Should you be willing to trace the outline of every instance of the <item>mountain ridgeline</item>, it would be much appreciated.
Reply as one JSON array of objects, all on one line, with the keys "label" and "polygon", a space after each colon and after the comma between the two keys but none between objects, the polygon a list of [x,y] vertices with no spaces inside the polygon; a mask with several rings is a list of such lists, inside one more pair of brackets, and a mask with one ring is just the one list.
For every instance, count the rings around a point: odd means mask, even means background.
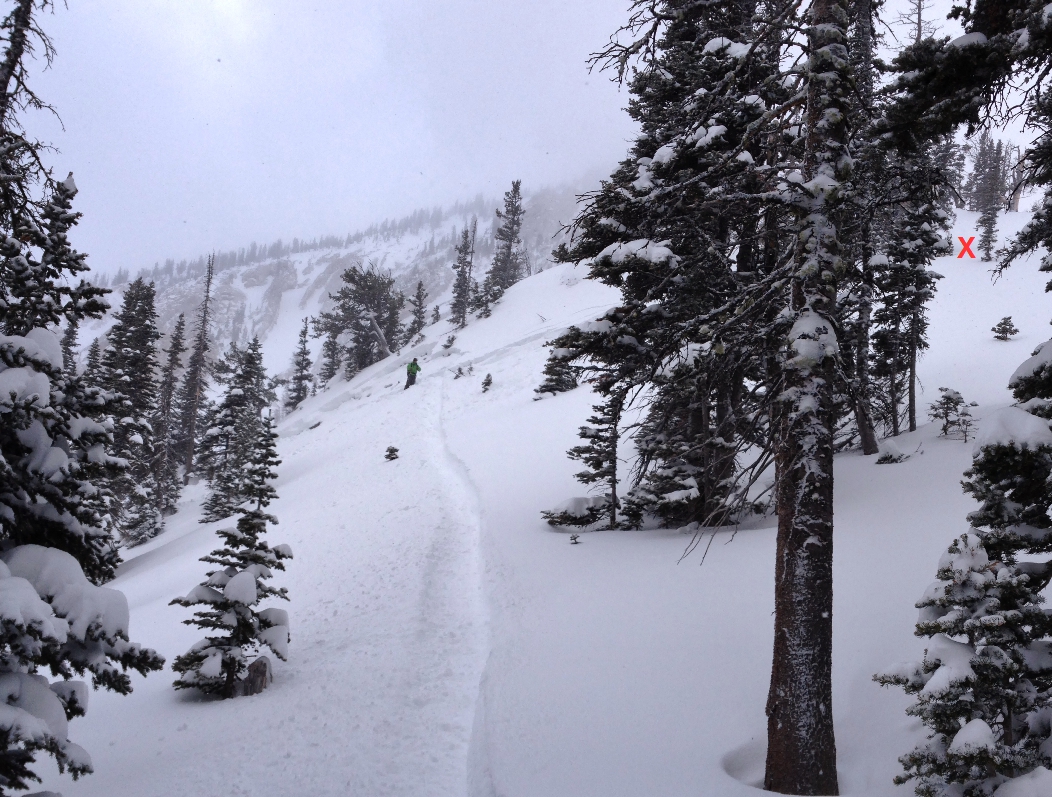
[{"label": "mountain ridgeline", "polygon": [[[231,342],[244,345],[255,337],[264,343],[268,370],[281,372],[288,368],[302,319],[332,309],[330,294],[338,292],[344,271],[358,264],[389,272],[398,290],[411,297],[420,281],[428,294],[429,310],[439,303],[442,316],[447,314],[445,293],[453,286],[456,247],[464,230],[478,220],[474,255],[477,273],[484,274],[493,259],[500,200],[479,195],[472,200],[430,210],[418,210],[397,220],[387,220],[346,236],[326,236],[309,241],[294,239],[214,254],[213,317],[211,325],[211,352],[223,352]],[[173,332],[180,313],[190,317],[202,298],[208,258],[203,255],[193,260],[168,260],[133,274],[124,269],[98,279],[99,286],[111,288],[110,305],[117,307],[128,284],[138,276],[155,284],[159,329],[166,338]],[[522,239],[529,270],[534,273],[551,266],[551,251],[567,238],[561,227],[574,217],[577,188],[563,187],[542,189],[526,195]],[[108,322],[84,326],[80,339],[86,348],[92,339],[108,330]],[[409,304],[402,313],[408,318]]]}]

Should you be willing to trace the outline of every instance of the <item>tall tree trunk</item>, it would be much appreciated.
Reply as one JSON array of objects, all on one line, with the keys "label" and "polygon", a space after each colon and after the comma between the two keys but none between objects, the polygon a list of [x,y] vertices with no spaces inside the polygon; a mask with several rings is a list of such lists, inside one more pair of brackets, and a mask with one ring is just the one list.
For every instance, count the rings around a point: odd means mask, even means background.
[{"label": "tall tree trunk", "polygon": [[[871,261],[873,254],[873,233],[871,221],[867,214],[859,230],[862,271],[860,289],[858,332],[854,356],[855,370],[855,388],[854,413],[864,456],[880,452],[872,419],[870,378],[869,371],[870,338],[874,284]],[[863,116],[868,120],[872,109],[874,86],[873,54],[874,46],[873,17],[873,0],[852,0],[852,40],[851,55],[858,103]],[[865,194],[870,186],[856,186]]]},{"label": "tall tree trunk", "polygon": [[909,339],[908,396],[908,419],[909,431],[913,432],[917,430],[917,397],[916,393],[917,381],[917,362],[919,342],[918,328],[919,320],[919,310],[915,308],[911,319]]},{"label": "tall tree trunk", "polygon": [[901,402],[901,381],[898,366],[900,362],[902,340],[901,327],[901,322],[896,322],[894,333],[895,346],[894,353],[891,359],[888,394],[891,407],[892,435],[897,437],[901,431],[900,425],[899,406]]},{"label": "tall tree trunk", "polygon": [[868,221],[863,227],[863,270],[860,294],[858,332],[855,351],[856,391],[854,406],[856,422],[864,455],[874,455],[880,451],[873,424],[870,403],[871,393],[869,371],[870,333],[872,317],[873,276],[870,261],[872,254],[869,238],[871,231]]},{"label": "tall tree trunk", "polygon": [[609,516],[611,529],[617,528],[617,514],[618,504],[617,481],[618,477],[617,462],[617,454],[619,446],[620,419],[623,407],[624,395],[617,395],[612,398],[611,414],[612,418],[610,431],[611,437],[610,443],[611,453],[610,500]]},{"label": "tall tree trunk", "polygon": [[847,0],[814,0],[809,19],[804,168],[805,193],[799,201],[798,222],[801,226],[790,305],[795,321],[785,345],[784,380],[775,449],[778,521],[773,664],[767,705],[768,743],[764,788],[791,795],[838,795],[831,687],[832,653],[833,478],[833,383],[837,350],[833,317],[836,297],[835,276],[840,267],[839,246],[834,222],[840,202],[838,185],[850,174],[847,125],[850,85],[846,32],[848,23]]},{"label": "tall tree trunk", "polygon": [[35,0],[17,0],[15,7],[5,20],[8,44],[3,59],[0,63],[0,128],[6,128],[8,114],[15,96],[19,90],[20,71],[32,21]]},{"label": "tall tree trunk", "polygon": [[387,358],[391,356],[391,351],[385,336],[376,319],[375,313],[369,313],[368,318],[370,323],[370,327],[381,353],[381,359]]}]

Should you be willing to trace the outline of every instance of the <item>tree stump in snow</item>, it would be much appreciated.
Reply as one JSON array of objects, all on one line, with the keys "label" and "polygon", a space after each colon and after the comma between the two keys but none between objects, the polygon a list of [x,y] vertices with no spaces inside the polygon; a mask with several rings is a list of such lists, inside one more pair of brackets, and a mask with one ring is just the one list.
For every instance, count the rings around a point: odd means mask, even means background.
[{"label": "tree stump in snow", "polygon": [[273,680],[270,661],[267,656],[261,656],[248,666],[246,678],[240,683],[240,694],[244,696],[254,695],[263,691]]}]

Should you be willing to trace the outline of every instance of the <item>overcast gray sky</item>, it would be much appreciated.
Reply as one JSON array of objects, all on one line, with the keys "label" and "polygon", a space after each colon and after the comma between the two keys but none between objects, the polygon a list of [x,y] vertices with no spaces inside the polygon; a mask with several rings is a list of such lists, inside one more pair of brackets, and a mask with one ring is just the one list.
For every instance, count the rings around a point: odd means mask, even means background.
[{"label": "overcast gray sky", "polygon": [[52,160],[57,174],[73,170],[80,190],[77,207],[85,214],[74,241],[100,270],[147,265],[169,256],[180,257],[283,237],[341,233],[424,206],[503,191],[517,177],[528,187],[562,182],[610,168],[623,155],[634,128],[622,109],[628,98],[600,74],[588,75],[585,61],[624,17],[627,0],[282,0],[69,0],[69,6],[42,20],[59,50],[53,68],[36,79],[37,90],[59,110],[65,129],[45,118],[31,121],[31,129],[60,148]]},{"label": "overcast gray sky", "polygon": [[[623,110],[628,98],[602,74],[588,74],[585,60],[625,18],[629,0],[72,0],[42,21],[59,50],[52,70],[38,76],[35,87],[60,113],[65,129],[49,117],[31,119],[31,130],[60,148],[52,159],[57,175],[73,170],[81,191],[77,207],[85,214],[74,240],[98,270],[146,266],[170,256],[178,258],[275,239],[342,233],[423,207],[505,190],[512,179],[522,178],[526,189],[604,174],[622,157],[635,128]],[[951,36],[960,31],[944,18],[952,0],[934,0],[931,16]],[[889,0],[884,16],[890,21],[907,0]]]}]

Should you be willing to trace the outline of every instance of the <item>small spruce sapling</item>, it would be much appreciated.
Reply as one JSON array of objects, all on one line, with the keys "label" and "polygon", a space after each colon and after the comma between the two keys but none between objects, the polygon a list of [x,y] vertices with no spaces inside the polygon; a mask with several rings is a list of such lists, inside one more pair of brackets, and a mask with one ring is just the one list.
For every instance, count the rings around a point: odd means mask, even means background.
[{"label": "small spruce sapling", "polygon": [[587,419],[588,425],[580,427],[578,435],[586,443],[572,448],[567,452],[569,457],[584,463],[587,469],[574,475],[581,484],[599,486],[600,494],[582,498],[571,499],[558,509],[542,511],[542,517],[552,526],[590,526],[606,518],[610,529],[618,527],[618,509],[620,505],[617,493],[618,473],[618,449],[621,415],[626,397],[622,391],[617,391],[608,396],[604,402],[593,406],[593,415]]},{"label": "small spruce sapling", "polygon": [[[940,398],[929,406],[929,417],[933,420],[941,423],[940,436],[950,437],[956,434],[962,434],[967,435],[974,427],[968,408],[977,406],[977,402],[966,402],[959,392],[950,388],[940,387]],[[967,430],[962,429],[962,412],[968,420]]]},{"label": "small spruce sapling", "polygon": [[170,603],[185,606],[206,606],[184,623],[210,630],[214,635],[202,639],[174,661],[173,669],[181,675],[174,683],[175,689],[192,688],[225,698],[240,695],[250,656],[258,659],[261,646],[266,645],[279,659],[286,660],[289,640],[289,620],[287,611],[276,608],[257,609],[260,601],[272,596],[288,601],[286,587],[277,588],[267,583],[275,570],[285,570],[284,561],[292,558],[291,548],[284,544],[271,547],[262,538],[269,524],[277,524],[277,519],[264,511],[278,495],[270,483],[277,475],[276,435],[271,417],[259,419],[255,446],[246,469],[243,484],[245,504],[234,510],[240,515],[236,527],[218,530],[224,545],[200,560],[220,566],[185,597],[175,599]]},{"label": "small spruce sapling", "polygon": [[434,324],[441,322],[441,316],[440,309],[438,304],[436,304],[433,309],[431,317],[431,323]]},{"label": "small spruce sapling", "polygon": [[442,345],[442,349],[451,349],[455,342],[455,335],[450,335]]},{"label": "small spruce sapling", "polygon": [[464,372],[462,367],[459,366],[454,374],[454,380],[458,379],[464,376]]},{"label": "small spruce sapling", "polygon": [[1001,319],[991,330],[994,334],[995,339],[1002,341],[1007,341],[1012,337],[1019,334],[1020,330],[1014,325],[1011,316],[1006,316]]},{"label": "small spruce sapling", "polygon": [[399,458],[399,449],[393,446],[390,446],[386,449],[385,458],[388,462]]},{"label": "small spruce sapling", "polygon": [[482,383],[482,392],[488,392],[488,391],[492,385],[493,381],[491,374],[487,373]]}]

